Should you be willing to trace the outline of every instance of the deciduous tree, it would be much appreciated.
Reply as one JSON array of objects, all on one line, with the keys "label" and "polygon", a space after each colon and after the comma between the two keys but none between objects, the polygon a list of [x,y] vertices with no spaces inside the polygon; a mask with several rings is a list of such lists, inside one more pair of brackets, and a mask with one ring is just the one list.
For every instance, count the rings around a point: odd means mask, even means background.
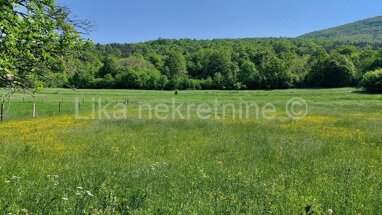
[{"label": "deciduous tree", "polygon": [[73,54],[75,50],[80,50],[80,47],[84,47],[85,43],[79,35],[79,29],[88,30],[90,26],[88,21],[76,21],[70,18],[70,12],[68,8],[57,6],[54,0],[0,0],[0,86],[14,90],[21,89],[33,89],[36,85],[36,80],[44,79],[49,77],[48,72],[52,72],[53,66],[65,62],[66,56]]}]

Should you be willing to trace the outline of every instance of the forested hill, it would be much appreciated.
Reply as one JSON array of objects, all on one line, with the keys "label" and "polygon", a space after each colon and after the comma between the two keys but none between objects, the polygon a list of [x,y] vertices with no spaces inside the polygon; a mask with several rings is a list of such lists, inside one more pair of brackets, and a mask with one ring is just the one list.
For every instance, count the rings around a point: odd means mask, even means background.
[{"label": "forested hill", "polygon": [[378,16],[380,17],[376,17],[363,20],[348,24],[320,31],[310,33],[300,36],[303,38],[316,38],[337,39],[341,39],[359,41],[365,40],[372,41],[382,41],[382,16]]}]

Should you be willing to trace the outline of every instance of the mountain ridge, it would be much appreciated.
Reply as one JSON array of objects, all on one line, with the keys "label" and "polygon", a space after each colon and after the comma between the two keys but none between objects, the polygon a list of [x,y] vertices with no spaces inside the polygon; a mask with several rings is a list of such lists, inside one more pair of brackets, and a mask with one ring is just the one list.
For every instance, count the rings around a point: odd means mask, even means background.
[{"label": "mountain ridge", "polygon": [[328,39],[336,39],[355,40],[378,41],[382,41],[382,16],[373,17],[365,19],[343,25],[322,30],[316,31],[302,35],[296,38],[304,38],[317,39],[321,38]]}]

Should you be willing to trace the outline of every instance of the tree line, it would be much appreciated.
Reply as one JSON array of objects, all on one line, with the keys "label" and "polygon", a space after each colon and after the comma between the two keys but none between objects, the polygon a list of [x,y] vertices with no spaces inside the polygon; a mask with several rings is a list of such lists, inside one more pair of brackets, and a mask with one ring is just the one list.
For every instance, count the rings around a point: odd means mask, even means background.
[{"label": "tree line", "polygon": [[180,89],[216,89],[245,90],[262,89],[317,88],[352,87],[362,85],[366,73],[382,68],[382,55],[381,44],[377,43],[327,40],[293,39],[273,38],[275,39],[200,40],[172,40],[160,39],[143,43],[133,44],[120,44],[96,45],[91,48],[80,57],[72,60],[73,67],[69,70],[56,73],[57,77],[52,78],[48,85],[54,87],[74,86],[80,88],[150,89],[167,90]]}]

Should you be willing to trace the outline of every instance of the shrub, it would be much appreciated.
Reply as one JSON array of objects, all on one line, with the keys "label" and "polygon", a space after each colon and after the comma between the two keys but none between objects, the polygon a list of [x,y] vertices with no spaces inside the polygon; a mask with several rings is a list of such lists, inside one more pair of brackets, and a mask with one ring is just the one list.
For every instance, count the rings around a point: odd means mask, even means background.
[{"label": "shrub", "polygon": [[377,70],[365,73],[361,82],[361,86],[370,92],[382,92],[382,69],[379,69]]}]

